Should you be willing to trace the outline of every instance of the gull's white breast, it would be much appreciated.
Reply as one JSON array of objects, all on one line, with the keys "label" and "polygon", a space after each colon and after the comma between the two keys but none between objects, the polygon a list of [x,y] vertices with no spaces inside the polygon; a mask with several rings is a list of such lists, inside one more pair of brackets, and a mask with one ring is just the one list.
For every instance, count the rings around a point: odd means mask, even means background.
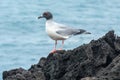
[{"label": "gull's white breast", "polygon": [[46,31],[50,38],[52,38],[54,40],[64,40],[68,38],[70,37],[68,36],[64,36],[57,33],[56,32],[58,29],[59,31],[59,25],[51,20],[47,20],[49,21],[46,21]]}]

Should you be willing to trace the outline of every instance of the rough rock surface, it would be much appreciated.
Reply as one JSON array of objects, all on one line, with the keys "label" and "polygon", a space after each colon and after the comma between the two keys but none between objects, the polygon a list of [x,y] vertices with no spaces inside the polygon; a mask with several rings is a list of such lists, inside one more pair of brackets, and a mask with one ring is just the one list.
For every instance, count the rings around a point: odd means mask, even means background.
[{"label": "rough rock surface", "polygon": [[43,64],[45,63],[46,59],[47,58],[41,58],[38,64],[34,65],[33,64],[29,70],[26,70],[21,68],[8,71],[4,71],[3,74],[3,80],[45,80],[45,78],[44,74],[42,70]]},{"label": "rough rock surface", "polygon": [[25,70],[21,68],[3,72],[3,80],[120,80],[120,37],[117,37],[114,33],[114,31],[109,31],[106,35],[101,38],[97,40],[92,40],[89,44],[85,44],[76,48],[72,50],[64,51],[58,51],[54,54],[49,54],[47,58],[41,58],[38,64],[32,65],[30,69],[29,70]]}]

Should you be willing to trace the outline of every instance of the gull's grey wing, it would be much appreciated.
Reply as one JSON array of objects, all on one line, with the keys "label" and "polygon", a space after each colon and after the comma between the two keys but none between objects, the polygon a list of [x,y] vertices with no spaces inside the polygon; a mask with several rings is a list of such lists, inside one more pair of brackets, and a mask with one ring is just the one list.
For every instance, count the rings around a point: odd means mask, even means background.
[{"label": "gull's grey wing", "polygon": [[65,27],[63,26],[58,28],[61,28],[55,32],[57,33],[64,36],[70,36],[74,35],[81,34],[87,31],[83,30],[84,29],[74,29],[70,27],[66,27],[65,25]]}]

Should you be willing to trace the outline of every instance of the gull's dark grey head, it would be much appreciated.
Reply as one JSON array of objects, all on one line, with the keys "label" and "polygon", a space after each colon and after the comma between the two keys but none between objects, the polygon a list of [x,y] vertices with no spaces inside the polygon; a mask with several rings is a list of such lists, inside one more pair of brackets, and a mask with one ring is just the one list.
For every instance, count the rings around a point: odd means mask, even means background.
[{"label": "gull's dark grey head", "polygon": [[49,20],[53,18],[52,13],[50,12],[45,12],[41,15],[43,16],[39,16],[38,19],[42,18],[46,18],[46,20]]}]

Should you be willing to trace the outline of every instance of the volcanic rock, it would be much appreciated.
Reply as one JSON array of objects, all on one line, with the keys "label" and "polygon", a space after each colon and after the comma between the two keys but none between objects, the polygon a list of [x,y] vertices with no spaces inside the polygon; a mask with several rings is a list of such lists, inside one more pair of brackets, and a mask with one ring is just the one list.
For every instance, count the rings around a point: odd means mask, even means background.
[{"label": "volcanic rock", "polygon": [[61,51],[57,51],[57,52],[53,54],[49,54],[47,58],[41,58],[38,64],[32,65],[30,69],[26,70],[21,68],[3,72],[3,80],[120,80],[120,37],[119,37],[115,35],[113,30],[111,31],[110,31],[101,38],[100,38],[97,40],[92,40],[89,44],[85,44],[76,48],[72,50],[64,51],[66,50]]}]

